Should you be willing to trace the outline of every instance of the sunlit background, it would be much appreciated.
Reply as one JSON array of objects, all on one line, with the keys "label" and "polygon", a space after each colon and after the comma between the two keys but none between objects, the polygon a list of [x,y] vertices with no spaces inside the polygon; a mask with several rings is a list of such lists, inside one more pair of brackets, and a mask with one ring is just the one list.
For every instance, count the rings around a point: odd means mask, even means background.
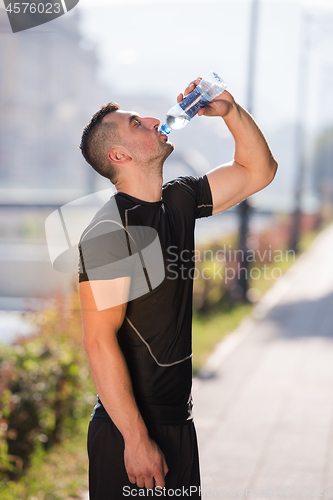
[{"label": "sunlit background", "polygon": [[[196,221],[196,244],[200,252],[210,251],[216,257],[195,263],[200,278],[194,280],[193,321],[193,386],[203,485],[237,487],[270,484],[304,486],[308,497],[316,494],[306,488],[332,485],[332,321],[333,121],[333,0],[167,0],[82,0],[68,13],[44,25],[13,34],[2,1],[0,2],[0,498],[11,500],[88,500],[86,430],[96,398],[82,341],[82,324],[77,287],[77,241],[85,216],[87,224],[113,188],[86,163],[78,148],[84,125],[101,105],[114,100],[123,108],[164,120],[166,113],[191,80],[214,70],[223,78],[237,102],[250,111],[262,129],[279,164],[277,176],[267,188],[224,213]],[[234,140],[221,118],[194,117],[185,129],[170,133],[176,149],[165,163],[165,182],[180,175],[201,175],[233,158]],[[45,233],[62,215],[73,261],[64,274],[52,267]],[[236,258],[221,262],[216,255],[226,248],[256,252],[256,261],[249,264],[260,276],[226,283],[219,274],[212,279],[215,267],[225,273],[242,265]],[[281,260],[271,259],[269,252],[281,254]],[[272,498],[290,495],[287,489]],[[17,332],[27,336],[15,340]]]},{"label": "sunlit background", "polygon": [[[67,290],[76,275],[64,275],[52,269],[46,245],[44,223],[47,216],[61,205],[93,192],[109,188],[111,183],[96,174],[84,161],[78,148],[82,129],[96,110],[107,101],[116,101],[123,108],[158,117],[162,121],[168,108],[175,103],[176,97],[192,79],[213,70],[219,73],[238,102],[250,110],[265,134],[279,164],[278,174],[270,187],[248,199],[252,209],[250,228],[266,228],[279,214],[292,213],[295,207],[295,188],[303,168],[301,206],[304,214],[317,214],[333,201],[332,143],[333,97],[333,4],[329,1],[284,1],[262,0],[258,2],[254,50],[250,62],[251,17],[252,1],[141,1],[83,0],[68,14],[45,25],[15,34],[11,32],[2,0],[0,0],[0,176],[1,180],[0,233],[0,311],[21,311],[50,295],[58,288]],[[165,164],[165,180],[181,175],[199,175],[220,164],[229,161],[233,155],[233,140],[222,119],[197,117],[184,130],[172,132],[172,139],[177,148]],[[236,208],[197,224],[197,241],[237,230],[239,220]],[[8,336],[8,325],[15,316],[2,313],[3,322],[2,335]],[[252,67],[253,93],[249,104],[249,63]]]}]

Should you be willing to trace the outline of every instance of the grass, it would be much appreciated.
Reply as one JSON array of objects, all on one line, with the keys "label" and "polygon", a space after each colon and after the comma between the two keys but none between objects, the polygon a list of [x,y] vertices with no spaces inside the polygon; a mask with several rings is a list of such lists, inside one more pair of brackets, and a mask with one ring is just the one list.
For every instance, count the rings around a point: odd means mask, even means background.
[{"label": "grass", "polygon": [[217,343],[221,341],[224,336],[235,330],[240,323],[242,319],[246,317],[252,311],[252,304],[244,304],[236,307],[228,312],[218,313],[208,317],[206,316],[202,317],[194,316],[193,321],[192,351],[193,351],[193,374],[196,375],[205,362]]},{"label": "grass", "polygon": [[88,490],[88,462],[86,448],[86,440],[89,415],[77,421],[75,432],[67,430],[64,434],[64,438],[60,444],[56,445],[46,452],[40,446],[33,455],[31,464],[18,483],[11,481],[4,484],[0,483],[0,496],[1,500],[69,500],[80,499],[84,491]]}]

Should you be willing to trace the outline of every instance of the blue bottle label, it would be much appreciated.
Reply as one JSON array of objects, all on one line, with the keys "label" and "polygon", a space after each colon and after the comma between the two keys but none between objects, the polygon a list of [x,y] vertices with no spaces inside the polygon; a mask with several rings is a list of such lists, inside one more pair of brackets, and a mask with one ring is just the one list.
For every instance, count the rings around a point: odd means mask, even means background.
[{"label": "blue bottle label", "polygon": [[196,88],[186,96],[178,105],[185,111],[189,118],[191,118],[202,108],[209,102],[201,93],[199,89]]}]

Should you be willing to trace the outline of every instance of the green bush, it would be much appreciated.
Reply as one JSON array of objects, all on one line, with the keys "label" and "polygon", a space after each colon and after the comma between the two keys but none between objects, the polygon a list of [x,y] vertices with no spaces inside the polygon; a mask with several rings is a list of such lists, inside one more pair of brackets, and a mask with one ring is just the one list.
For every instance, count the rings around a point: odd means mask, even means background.
[{"label": "green bush", "polygon": [[[239,250],[238,234],[234,234],[212,241],[208,244],[197,245],[195,262],[196,267],[193,291],[194,303],[194,310],[198,317],[207,317],[222,312],[229,312],[241,304],[248,303],[258,300],[259,296],[266,291],[281,274],[273,271],[275,267],[283,272],[294,262],[295,258],[292,251],[288,251],[288,247],[292,221],[290,216],[282,215],[277,217],[266,228],[256,232],[252,231],[248,233],[248,287],[251,291],[245,301],[240,293],[238,280],[239,268],[243,267],[244,263],[241,259],[242,254]],[[320,229],[320,219],[317,214],[302,214],[302,237],[300,241],[300,251],[305,241]]]},{"label": "green bush", "polygon": [[13,346],[0,346],[0,471],[2,481],[19,478],[23,469],[27,466],[32,453],[38,444],[46,450],[52,445],[60,441],[63,428],[74,428],[76,420],[87,413],[87,406],[91,407],[94,400],[94,391],[87,367],[87,358],[82,346],[80,314],[75,293],[69,304],[64,305],[60,299],[48,310],[41,314],[35,313],[32,319],[37,331],[32,337],[18,339]]}]

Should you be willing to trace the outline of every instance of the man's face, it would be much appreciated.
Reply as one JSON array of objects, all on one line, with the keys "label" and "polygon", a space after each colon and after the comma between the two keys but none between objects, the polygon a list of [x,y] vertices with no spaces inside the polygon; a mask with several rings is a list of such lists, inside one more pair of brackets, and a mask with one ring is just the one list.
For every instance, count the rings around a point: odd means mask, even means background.
[{"label": "man's face", "polygon": [[116,121],[118,128],[118,134],[122,145],[128,150],[130,155],[135,162],[146,166],[161,165],[174,149],[174,145],[168,140],[168,136],[161,134],[158,130],[160,122],[157,118],[147,117],[142,117],[134,112],[130,112],[118,110],[109,114],[106,118],[108,120]]}]

